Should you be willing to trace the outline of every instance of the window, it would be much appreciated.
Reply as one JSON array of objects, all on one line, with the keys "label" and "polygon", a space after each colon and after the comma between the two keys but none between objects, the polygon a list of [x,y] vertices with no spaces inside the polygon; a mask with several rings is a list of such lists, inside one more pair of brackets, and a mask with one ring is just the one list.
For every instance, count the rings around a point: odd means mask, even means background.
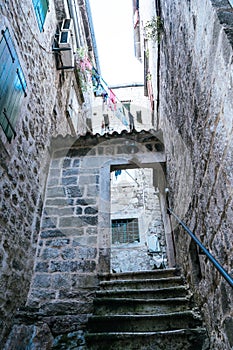
[{"label": "window", "polygon": [[112,242],[113,244],[118,243],[132,243],[136,241],[138,242],[140,241],[139,237],[138,220],[139,219],[133,218],[130,218],[126,219],[122,219],[112,220]]},{"label": "window", "polygon": [[8,29],[1,32],[2,35],[0,43],[0,60],[1,64],[0,69],[0,124],[9,142],[16,136],[15,126],[19,112],[22,97],[26,95],[26,83],[24,75],[19,62],[18,57],[16,52]]},{"label": "window", "polygon": [[136,111],[136,116],[137,122],[142,124],[142,111],[140,110],[141,111]]},{"label": "window", "polygon": [[46,16],[48,9],[49,4],[49,0],[31,0],[33,1],[33,5],[35,10],[36,16],[40,31],[42,32]]},{"label": "window", "polygon": [[130,107],[131,101],[130,100],[128,101],[121,101],[121,102],[125,108],[126,110],[130,112]]}]

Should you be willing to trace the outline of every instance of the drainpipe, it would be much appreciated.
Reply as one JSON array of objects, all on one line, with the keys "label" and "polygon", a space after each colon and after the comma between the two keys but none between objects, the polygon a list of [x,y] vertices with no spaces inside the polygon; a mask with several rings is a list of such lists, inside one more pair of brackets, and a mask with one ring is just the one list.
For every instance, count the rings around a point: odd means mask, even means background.
[{"label": "drainpipe", "polygon": [[75,0],[67,0],[69,10],[70,14],[70,17],[73,19],[74,23],[74,28],[76,40],[77,47],[81,47],[82,45],[83,44],[79,41],[82,40],[80,32],[80,28],[78,20],[79,15],[78,12],[77,4]]},{"label": "drainpipe", "polygon": [[98,52],[95,35],[94,30],[93,22],[92,17],[91,9],[89,0],[85,0],[86,6],[86,10],[89,23],[89,25],[91,36],[93,48],[93,51],[95,59],[96,67],[99,74],[101,75],[100,65],[99,60]]},{"label": "drainpipe", "polygon": [[[159,116],[160,98],[160,58],[161,60],[160,52],[161,46],[159,41],[158,44],[158,49],[157,66],[157,102],[156,106],[157,122],[157,131],[159,128]],[[155,4],[157,15],[157,16],[161,18],[161,1],[159,0],[155,0]]]}]

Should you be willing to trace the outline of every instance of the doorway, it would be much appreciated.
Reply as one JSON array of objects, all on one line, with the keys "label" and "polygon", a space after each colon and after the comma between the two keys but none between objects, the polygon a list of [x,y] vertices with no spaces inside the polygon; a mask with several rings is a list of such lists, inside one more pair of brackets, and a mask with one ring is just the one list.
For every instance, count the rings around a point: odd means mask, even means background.
[{"label": "doorway", "polygon": [[167,267],[167,251],[165,235],[160,206],[159,190],[156,186],[154,179],[154,168],[123,168],[118,168],[111,171],[111,208],[110,212],[111,228],[111,271],[116,273],[123,272],[132,272],[159,269]]}]

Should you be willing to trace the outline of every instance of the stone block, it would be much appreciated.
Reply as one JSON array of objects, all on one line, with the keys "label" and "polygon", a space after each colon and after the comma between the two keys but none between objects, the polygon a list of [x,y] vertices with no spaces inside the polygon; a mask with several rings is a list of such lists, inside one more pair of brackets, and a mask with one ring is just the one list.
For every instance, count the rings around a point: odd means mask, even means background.
[{"label": "stone block", "polygon": [[61,197],[61,198],[65,196],[65,192],[63,187],[59,186],[55,187],[52,187],[47,189],[47,194],[46,192],[47,198],[54,198],[59,197],[57,198]]},{"label": "stone block", "polygon": [[71,166],[72,159],[70,158],[65,158],[62,162],[62,168],[65,169],[63,168],[67,169],[65,168],[70,168]]},{"label": "stone block", "polygon": [[39,274],[37,273],[34,278],[33,283],[33,288],[39,288],[37,289],[44,288],[49,288],[51,284],[51,276],[48,274],[41,274],[43,273]]},{"label": "stone block", "polygon": [[77,178],[77,176],[80,172],[80,170],[81,169],[77,168],[73,167],[75,168],[63,169],[62,174],[63,177],[67,177],[74,176]]},{"label": "stone block", "polygon": [[83,225],[88,224],[86,225],[96,226],[98,223],[98,216],[81,216],[80,219],[82,219]]},{"label": "stone block", "polygon": [[85,214],[96,215],[98,212],[97,207],[88,207],[86,208],[85,208],[84,212]]},{"label": "stone block", "polygon": [[62,272],[66,273],[71,271],[71,269],[72,265],[70,261],[58,261],[54,260],[56,261],[51,261],[50,264],[50,271],[51,273],[58,272]]},{"label": "stone block", "polygon": [[75,209],[76,208],[70,205],[69,207],[67,202],[66,204],[68,206],[62,208],[59,206],[60,207],[53,206],[55,207],[46,207],[46,211],[48,215],[53,217],[54,216],[56,215],[58,217],[66,216],[70,216],[74,215]]},{"label": "stone block", "polygon": [[66,248],[64,249],[63,249],[61,253],[61,257],[65,260],[71,260],[75,258],[76,256],[76,254],[75,249],[71,248]]},{"label": "stone block", "polygon": [[65,233],[62,232],[62,230],[56,229],[52,230],[45,230],[41,231],[40,235],[41,239],[48,238],[57,237],[61,237],[65,236]]},{"label": "stone block", "polygon": [[79,186],[67,186],[66,189],[65,188],[68,197],[73,198],[82,197],[83,195],[84,188]]},{"label": "stone block", "polygon": [[87,189],[87,196],[90,197],[96,197],[98,195],[99,191],[99,186],[97,185],[89,185]]},{"label": "stone block", "polygon": [[76,204],[77,205],[83,206],[94,205],[96,204],[96,198],[85,198],[81,199],[77,199]]},{"label": "stone block", "polygon": [[76,299],[79,294],[79,298],[81,299],[84,297],[85,300],[88,300],[85,298],[89,297],[89,293],[87,297],[85,289],[86,288],[89,290],[90,294],[90,300],[94,297],[95,293],[95,289],[98,285],[98,277],[97,275],[92,273],[90,274],[85,274],[81,275],[77,273],[76,274],[72,274],[72,291],[65,291],[70,294],[68,294],[67,298],[72,298]]},{"label": "stone block", "polygon": [[77,207],[75,210],[75,214],[78,215],[82,215],[83,212],[82,207]]},{"label": "stone block", "polygon": [[79,148],[72,148],[68,151],[67,156],[68,157],[74,158],[81,157],[85,156],[94,152],[95,151],[91,149],[93,148],[85,147],[81,147]]},{"label": "stone block", "polygon": [[42,229],[49,229],[56,228],[57,224],[57,217],[43,217],[42,223],[41,226]]},{"label": "stone block", "polygon": [[35,272],[48,272],[49,267],[49,263],[47,262],[39,262],[41,261],[37,262],[35,268]]},{"label": "stone block", "polygon": [[60,255],[60,250],[56,248],[57,249],[51,248],[46,248],[41,252],[40,257],[40,258],[44,260],[48,260],[59,257]]},{"label": "stone block", "polygon": [[63,177],[62,180],[62,185],[66,186],[75,185],[77,184],[77,176],[72,176],[68,177]]},{"label": "stone block", "polygon": [[61,238],[59,239],[47,240],[45,243],[46,246],[54,247],[58,248],[63,247],[65,247],[70,244],[70,239],[66,238]]},{"label": "stone block", "polygon": [[77,258],[82,260],[89,259],[95,259],[97,255],[97,248],[87,247],[80,247],[77,251]]},{"label": "stone block", "polygon": [[89,236],[91,237],[87,237],[86,242],[87,245],[90,246],[96,246],[97,244],[97,236]]},{"label": "stone block", "polygon": [[79,178],[79,184],[83,186],[84,185],[95,184],[99,182],[99,176],[97,175],[80,175]]},{"label": "stone block", "polygon": [[52,178],[50,179],[55,178],[59,178],[61,173],[61,169],[59,168],[55,168],[57,169],[50,169],[49,174],[49,178]]},{"label": "stone block", "polygon": [[52,177],[54,178],[49,177],[48,182],[48,187],[50,187],[59,186],[59,182],[60,178],[58,177]]},{"label": "stone block", "polygon": [[50,206],[53,207],[62,207],[70,205],[74,204],[73,203],[69,201],[71,200],[69,198],[65,198],[65,195],[64,198],[59,198],[47,199],[46,197],[45,203],[46,205],[45,209],[46,211],[50,209],[47,209],[47,205],[49,208]]},{"label": "stone block", "polygon": [[73,167],[75,168],[80,166],[80,159],[73,159]]},{"label": "stone block", "polygon": [[62,290],[70,290],[71,286],[72,286],[72,282],[70,274],[66,273],[65,275],[64,273],[60,274],[59,273],[51,276],[51,285],[52,289],[57,290],[55,291]]},{"label": "stone block", "polygon": [[65,236],[70,237],[76,237],[83,236],[84,234],[84,228],[82,227],[80,228],[63,228],[62,231]]},{"label": "stone block", "polygon": [[52,261],[50,265],[50,272],[61,272],[65,273],[70,272],[91,272],[95,271],[96,267],[96,265],[95,261]]},{"label": "stone block", "polygon": [[97,235],[98,233],[98,232],[97,228],[91,227],[87,227],[86,229],[86,233],[89,235]]},{"label": "stone block", "polygon": [[61,165],[61,160],[59,159],[52,159],[50,165],[51,169],[55,169],[53,168],[57,169],[60,169]]},{"label": "stone block", "polygon": [[85,206],[89,205],[87,204],[87,200],[82,198],[81,199],[77,199],[76,201],[76,205]]},{"label": "stone block", "polygon": [[59,220],[59,227],[62,228],[78,227],[82,227],[84,223],[83,217],[78,217],[71,216],[67,217],[61,217]]}]

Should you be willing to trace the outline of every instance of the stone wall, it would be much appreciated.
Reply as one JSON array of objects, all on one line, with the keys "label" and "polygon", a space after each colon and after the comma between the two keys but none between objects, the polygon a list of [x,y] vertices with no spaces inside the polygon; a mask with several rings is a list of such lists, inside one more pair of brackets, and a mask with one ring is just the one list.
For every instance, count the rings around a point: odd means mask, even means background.
[{"label": "stone wall", "polygon": [[[233,194],[232,165],[232,140],[233,80],[232,69],[233,13],[232,8],[227,0],[168,1],[161,1],[161,14],[164,25],[164,31],[161,42],[160,92],[160,126],[163,130],[168,161],[167,166],[167,171],[170,190],[170,205],[195,233],[215,257],[232,276],[233,272],[232,219]],[[173,221],[173,226],[176,236],[177,262],[183,269],[196,294],[197,299],[201,305],[210,334],[212,349],[231,349],[233,345],[232,331],[233,323],[233,297],[232,288],[228,285],[205,257],[199,253],[188,237],[184,239],[185,233],[177,229],[177,224]]]},{"label": "stone wall", "polygon": [[25,304],[31,278],[34,259],[40,226],[40,219],[43,202],[43,196],[50,156],[49,155],[50,138],[58,134],[71,134],[71,129],[65,113],[68,95],[73,73],[56,70],[54,54],[52,50],[52,44],[57,25],[56,15],[53,1],[50,1],[49,10],[46,17],[43,32],[39,31],[32,2],[31,0],[22,1],[5,1],[0,4],[0,30],[9,29],[27,84],[27,96],[23,98],[22,104],[16,127],[17,136],[9,144],[1,128],[0,133],[0,184],[1,188],[0,201],[1,206],[0,221],[0,272],[1,276],[0,289],[0,298],[1,302],[0,311],[1,317],[0,326],[0,343],[2,343],[5,336],[9,331],[16,309]]},{"label": "stone wall", "polygon": [[16,339],[19,344],[29,338],[28,342],[35,341],[45,329],[46,336],[40,342],[41,347],[52,341],[54,345],[64,335],[67,341],[72,338],[73,331],[77,340],[77,334],[82,335],[88,316],[92,311],[92,299],[97,286],[97,273],[110,272],[110,172],[111,166],[118,165],[156,166],[165,161],[162,144],[156,136],[149,133],[136,133],[132,135],[125,133],[100,138],[91,136],[81,137],[79,139],[58,137],[53,143],[54,150],[50,166],[46,190],[40,234],[38,241],[32,281],[26,307],[21,308],[15,321],[15,326],[8,341],[6,349],[14,349]]}]

